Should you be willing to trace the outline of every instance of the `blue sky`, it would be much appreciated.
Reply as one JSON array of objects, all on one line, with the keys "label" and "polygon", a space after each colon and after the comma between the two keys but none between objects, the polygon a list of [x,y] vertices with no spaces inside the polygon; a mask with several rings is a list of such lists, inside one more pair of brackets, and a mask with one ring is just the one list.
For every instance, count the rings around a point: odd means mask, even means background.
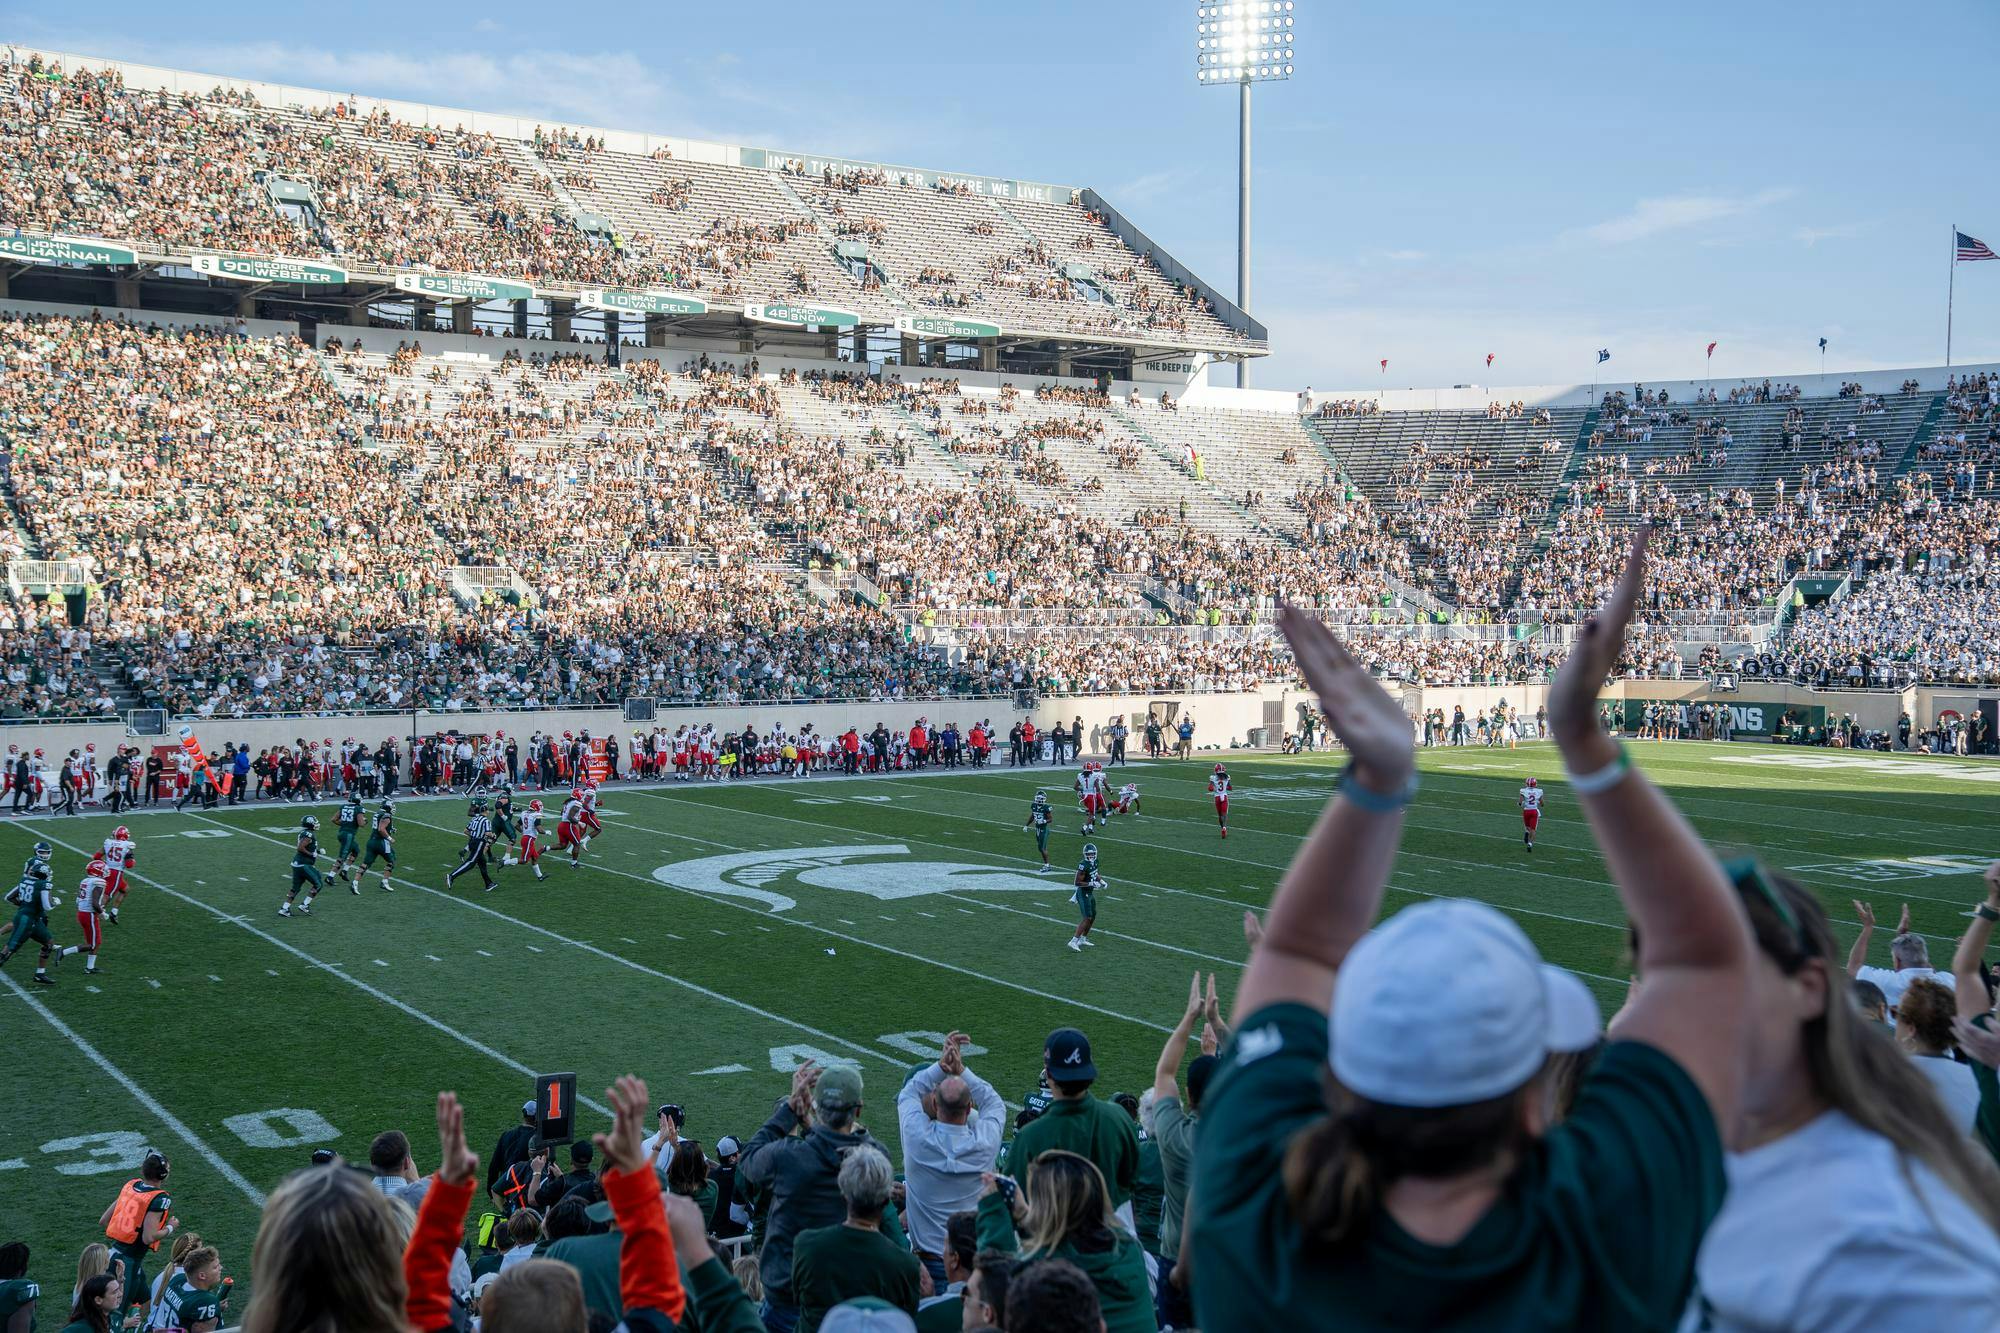
[{"label": "blue sky", "polygon": [[[1830,338],[1829,371],[1942,362],[1950,223],[2000,246],[1991,54],[2000,35],[2000,7],[1987,0],[1941,0],[1899,11],[1864,3],[1619,5],[1423,3],[1344,5],[1298,0],[1297,78],[1256,90],[1253,311],[1271,327],[1275,353],[1252,372],[1262,387],[1544,383],[1590,378],[1594,348],[1609,346],[1616,377],[1697,377],[1710,339],[1717,377],[1816,372],[1818,337]],[[74,12],[48,6],[10,16],[4,35],[27,44],[441,104],[1096,187],[1168,250],[1234,295],[1236,96],[1194,81],[1194,0],[688,4],[617,5],[143,4],[107,0]],[[1959,266],[1954,361],[2000,360],[2000,262]]]}]

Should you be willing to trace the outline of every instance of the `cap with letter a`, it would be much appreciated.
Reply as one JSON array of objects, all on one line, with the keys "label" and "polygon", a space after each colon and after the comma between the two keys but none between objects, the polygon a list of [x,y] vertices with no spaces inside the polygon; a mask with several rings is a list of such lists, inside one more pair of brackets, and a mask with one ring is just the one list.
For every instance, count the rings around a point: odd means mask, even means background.
[{"label": "cap with letter a", "polygon": [[1052,1031],[1045,1044],[1045,1065],[1052,1080],[1063,1083],[1092,1081],[1097,1074],[1092,1058],[1090,1043],[1084,1033],[1072,1028],[1065,1028]]}]

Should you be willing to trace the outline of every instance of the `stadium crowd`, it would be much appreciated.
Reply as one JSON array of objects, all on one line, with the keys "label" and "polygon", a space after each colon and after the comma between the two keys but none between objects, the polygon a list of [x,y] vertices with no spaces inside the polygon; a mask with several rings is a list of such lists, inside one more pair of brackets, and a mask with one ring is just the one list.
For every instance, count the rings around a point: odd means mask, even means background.
[{"label": "stadium crowd", "polygon": [[[1543,644],[1414,636],[1398,589],[1413,582],[1492,619],[1566,622],[1608,587],[1624,532],[1643,519],[1659,530],[1648,619],[1628,667],[1678,674],[1670,630],[1676,615],[1757,613],[1797,574],[1855,572],[1885,579],[1832,640],[1819,613],[1802,616],[1779,660],[1843,675],[1862,652],[1917,680],[1991,680],[1976,631],[2000,510],[1973,482],[1919,472],[1853,487],[1847,463],[1804,462],[1797,486],[1686,489],[1631,474],[1625,456],[1600,451],[1554,501],[1519,483],[1423,492],[1425,476],[1483,477],[1477,455],[1411,453],[1382,508],[1332,475],[1299,484],[1286,503],[1292,535],[1222,524],[1206,486],[1183,472],[1136,475],[1125,499],[1095,478],[1048,493],[1036,465],[1084,467],[1097,432],[1032,432],[1111,411],[1080,390],[972,397],[952,381],[758,374],[757,367],[511,352],[485,371],[425,357],[420,344],[327,346],[114,318],[0,317],[0,429],[14,443],[8,473],[18,524],[5,534],[14,557],[88,561],[92,595],[83,627],[29,596],[4,607],[6,716],[83,715],[113,708],[104,669],[143,701],[190,715],[601,704],[636,694],[738,701],[1046,690],[1231,689],[1294,677],[1271,636],[1230,629],[1290,600],[1355,624],[1359,650],[1386,674],[1438,684],[1543,678],[1551,664]],[[1052,626],[1158,613],[1160,584],[1203,624],[1066,635]],[[882,601],[814,600],[799,586],[799,565],[866,574]],[[453,587],[455,567],[500,567],[514,589]],[[1895,596],[1899,617],[1857,626],[1860,609]],[[936,473],[939,449],[982,464],[977,472]],[[931,633],[939,612],[972,629]],[[887,431],[874,412],[906,413]]]},{"label": "stadium crowd", "polygon": [[[467,1142],[467,1107],[439,1092],[434,1153],[387,1127],[352,1166],[327,1150],[274,1186],[249,1255],[222,1253],[172,1208],[172,1160],[153,1150],[96,1222],[104,1237],[72,1260],[0,1245],[0,1326],[69,1313],[69,1329],[108,1333],[136,1309],[151,1328],[579,1333],[589,1330],[1094,1333],[1294,1327],[1989,1329],[2000,1319],[2000,1044],[1987,954],[2000,912],[2000,862],[1946,966],[1934,966],[1924,937],[1899,923],[1884,968],[1869,965],[1873,910],[1857,902],[1863,934],[1842,954],[1818,896],[1755,859],[1718,860],[1599,722],[1597,697],[1644,595],[1645,535],[1555,676],[1545,717],[1631,927],[1633,982],[1608,1025],[1579,977],[1544,963],[1511,917],[1479,901],[1437,897],[1377,921],[1417,782],[1410,719],[1322,621],[1288,611],[1279,624],[1350,766],[1263,915],[1245,914],[1249,958],[1233,998],[1196,972],[1143,1090],[1105,1095],[1090,1035],[1066,1026],[1046,1038],[1043,1082],[1014,1116],[954,1030],[924,1063],[881,1090],[852,1065],[801,1063],[762,1124],[703,1144],[684,1135],[689,1113],[628,1076],[606,1091],[611,1125],[556,1152],[542,1100],[525,1101],[483,1161]],[[248,1266],[248,1309],[232,1309],[232,1278]]]}]

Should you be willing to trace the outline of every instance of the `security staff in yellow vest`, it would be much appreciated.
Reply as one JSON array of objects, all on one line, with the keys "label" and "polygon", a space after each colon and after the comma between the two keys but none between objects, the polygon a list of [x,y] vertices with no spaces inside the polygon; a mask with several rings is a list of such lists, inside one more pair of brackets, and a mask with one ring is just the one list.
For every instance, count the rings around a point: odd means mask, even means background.
[{"label": "security staff in yellow vest", "polygon": [[141,1176],[127,1181],[112,1204],[102,1214],[100,1222],[114,1255],[124,1261],[124,1311],[147,1303],[149,1288],[144,1268],[145,1257],[176,1229],[177,1221],[171,1217],[171,1199],[165,1184],[171,1167],[165,1155],[151,1149],[142,1161]]}]

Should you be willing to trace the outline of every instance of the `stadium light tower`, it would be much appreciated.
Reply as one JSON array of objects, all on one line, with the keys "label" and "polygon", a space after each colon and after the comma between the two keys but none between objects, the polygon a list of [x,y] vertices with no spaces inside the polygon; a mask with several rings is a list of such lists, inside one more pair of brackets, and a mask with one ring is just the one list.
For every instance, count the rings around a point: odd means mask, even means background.
[{"label": "stadium light tower", "polygon": [[[1247,315],[1250,305],[1251,88],[1254,82],[1289,80],[1293,72],[1294,0],[1197,0],[1197,80],[1207,86],[1237,85],[1239,92],[1240,126],[1239,159],[1239,239],[1237,304]],[[1248,358],[1238,361],[1237,387],[1248,388]]]}]

